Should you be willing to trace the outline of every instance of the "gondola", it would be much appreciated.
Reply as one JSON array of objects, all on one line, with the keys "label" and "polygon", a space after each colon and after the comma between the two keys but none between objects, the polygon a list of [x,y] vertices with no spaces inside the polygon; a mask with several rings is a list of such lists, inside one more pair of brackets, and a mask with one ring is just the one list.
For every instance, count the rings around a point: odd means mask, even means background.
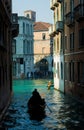
[{"label": "gondola", "polygon": [[30,108],[28,108],[28,112],[30,116],[30,119],[35,120],[43,120],[41,119],[45,118],[45,106],[44,105],[40,106],[41,105],[37,106],[32,106],[32,104]]},{"label": "gondola", "polygon": [[48,90],[55,85],[50,81],[49,81],[47,86],[48,88]]},{"label": "gondola", "polygon": [[29,99],[27,106],[28,104],[28,112],[30,116],[30,119],[35,120],[43,120],[41,119],[45,118],[46,114],[45,113],[45,105],[46,107],[45,103],[46,104],[44,99],[43,99],[37,94],[36,96],[33,92],[33,96]]}]

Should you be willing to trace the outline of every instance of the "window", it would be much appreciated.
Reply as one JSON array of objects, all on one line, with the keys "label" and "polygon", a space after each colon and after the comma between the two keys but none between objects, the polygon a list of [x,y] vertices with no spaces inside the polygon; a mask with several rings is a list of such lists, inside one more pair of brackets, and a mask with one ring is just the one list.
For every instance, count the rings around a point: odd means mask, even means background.
[{"label": "window", "polygon": [[74,0],[70,0],[70,9],[72,13],[74,9]]},{"label": "window", "polygon": [[31,39],[31,54],[33,54],[33,41]]},{"label": "window", "polygon": [[23,58],[20,58],[20,64],[23,64]]},{"label": "window", "polygon": [[42,40],[45,40],[46,38],[46,34],[44,32],[42,35]]},{"label": "window", "polygon": [[15,54],[16,52],[16,39],[13,39],[12,48],[12,53]]},{"label": "window", "polygon": [[84,84],[84,62],[82,61],[80,62],[78,62],[78,82]]},{"label": "window", "polygon": [[59,50],[59,38],[57,38],[57,53]]},{"label": "window", "polygon": [[74,64],[75,63],[71,62],[69,64],[69,81],[72,81],[73,83],[74,79]]},{"label": "window", "polygon": [[65,66],[65,74],[64,72],[65,76],[65,80],[68,80],[68,73],[67,74],[66,72],[68,72],[68,63],[66,62],[65,61],[65,65],[64,68]]},{"label": "window", "polygon": [[57,62],[57,76],[59,79],[59,62]]},{"label": "window", "polygon": [[71,61],[69,64],[69,81],[71,81]]},{"label": "window", "polygon": [[74,49],[74,33],[71,33],[70,36],[70,50]]},{"label": "window", "polygon": [[25,40],[23,40],[23,52],[25,55]]},{"label": "window", "polygon": [[57,7],[57,22],[59,19],[59,9]]},{"label": "window", "polygon": [[79,47],[84,47],[84,29],[80,29],[79,32]]},{"label": "window", "polygon": [[65,36],[65,49],[67,49],[67,36]]},{"label": "window", "polygon": [[29,48],[29,52],[31,55],[31,43],[33,42],[29,41],[28,45],[27,43],[27,48]]},{"label": "window", "polygon": [[32,24],[30,27],[31,33],[30,33],[32,36]]},{"label": "window", "polygon": [[28,26],[28,36],[30,32],[29,31],[29,23]]},{"label": "window", "polygon": [[29,41],[27,41],[27,54],[30,54],[31,52],[31,42]]},{"label": "window", "polygon": [[26,16],[28,18],[30,18],[28,13]]},{"label": "window", "polygon": [[61,79],[63,79],[63,63],[61,61]]},{"label": "window", "polygon": [[62,4],[61,9],[61,18],[62,22],[64,18],[63,11],[64,13],[64,6]]},{"label": "window", "polygon": [[71,65],[71,80],[73,83],[74,79],[74,62],[72,62]]},{"label": "window", "polygon": [[23,21],[23,34],[25,34],[25,23]]},{"label": "window", "polygon": [[26,24],[26,33],[28,36],[28,24]]}]

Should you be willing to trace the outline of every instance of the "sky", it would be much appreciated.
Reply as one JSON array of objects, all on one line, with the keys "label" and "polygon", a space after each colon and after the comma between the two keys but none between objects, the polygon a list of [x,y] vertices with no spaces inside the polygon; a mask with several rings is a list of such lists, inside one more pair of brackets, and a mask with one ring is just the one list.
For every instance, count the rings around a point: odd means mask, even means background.
[{"label": "sky", "polygon": [[36,13],[36,22],[40,21],[43,22],[53,23],[53,13],[51,9],[50,8],[50,0],[22,0],[24,1],[20,0],[12,0],[12,12],[14,13],[18,13],[18,16],[24,16],[24,11],[29,10],[35,11]]}]

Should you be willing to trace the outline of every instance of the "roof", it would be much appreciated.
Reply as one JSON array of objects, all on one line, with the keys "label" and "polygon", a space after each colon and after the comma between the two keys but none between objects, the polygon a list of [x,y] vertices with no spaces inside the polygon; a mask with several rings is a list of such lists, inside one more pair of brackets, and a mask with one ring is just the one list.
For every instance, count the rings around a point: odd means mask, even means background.
[{"label": "roof", "polygon": [[49,27],[52,25],[50,23],[42,22],[35,22],[34,25],[34,31],[40,31],[49,30]]}]

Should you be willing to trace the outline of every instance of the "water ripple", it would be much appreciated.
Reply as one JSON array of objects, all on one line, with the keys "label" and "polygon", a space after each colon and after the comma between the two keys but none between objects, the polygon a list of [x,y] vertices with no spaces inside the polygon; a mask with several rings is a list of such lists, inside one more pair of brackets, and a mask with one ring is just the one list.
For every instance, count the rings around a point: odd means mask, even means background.
[{"label": "water ripple", "polygon": [[[84,130],[84,106],[73,99],[57,91],[52,88],[52,89],[48,91],[46,87],[46,85],[48,81],[46,80],[32,80],[18,81],[18,80],[13,82],[13,86],[14,94],[12,98],[12,100],[7,112],[3,120],[0,124],[0,130],[2,129],[5,130]],[[37,88],[43,98],[45,98],[47,105],[45,111],[46,109],[46,117],[40,121],[32,120],[30,120],[30,117],[28,113],[27,112],[27,102],[29,99],[32,93],[32,91],[36,88]]]}]

